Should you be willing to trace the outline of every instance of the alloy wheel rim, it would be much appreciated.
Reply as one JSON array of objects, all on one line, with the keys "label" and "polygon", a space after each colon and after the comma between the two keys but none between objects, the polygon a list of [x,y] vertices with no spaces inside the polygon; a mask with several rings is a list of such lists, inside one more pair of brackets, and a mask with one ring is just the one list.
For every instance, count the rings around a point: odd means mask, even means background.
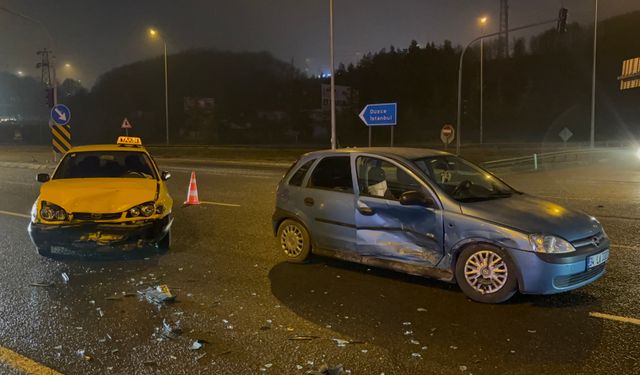
[{"label": "alloy wheel rim", "polygon": [[293,225],[289,225],[283,229],[281,237],[281,245],[286,255],[290,257],[296,257],[302,252],[304,244],[304,238],[301,230],[297,226]]},{"label": "alloy wheel rim", "polygon": [[465,278],[468,284],[476,291],[482,294],[492,294],[502,289],[506,283],[508,278],[508,268],[506,263],[502,257],[493,251],[487,250],[483,250],[475,253],[470,256],[465,263],[464,272]]}]

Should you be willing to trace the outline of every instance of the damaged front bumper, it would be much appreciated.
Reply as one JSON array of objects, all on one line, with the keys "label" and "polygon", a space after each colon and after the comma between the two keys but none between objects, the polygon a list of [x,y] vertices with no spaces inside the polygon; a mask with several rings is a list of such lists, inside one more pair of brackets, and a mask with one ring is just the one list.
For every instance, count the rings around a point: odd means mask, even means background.
[{"label": "damaged front bumper", "polygon": [[142,221],[115,223],[109,223],[103,222],[99,223],[89,222],[64,224],[60,225],[51,225],[31,222],[27,230],[34,245],[40,248],[53,246],[80,249],[91,249],[102,247],[120,248],[124,250],[129,250],[146,246],[154,245],[165,237],[169,231],[173,221],[171,214],[162,218]]}]

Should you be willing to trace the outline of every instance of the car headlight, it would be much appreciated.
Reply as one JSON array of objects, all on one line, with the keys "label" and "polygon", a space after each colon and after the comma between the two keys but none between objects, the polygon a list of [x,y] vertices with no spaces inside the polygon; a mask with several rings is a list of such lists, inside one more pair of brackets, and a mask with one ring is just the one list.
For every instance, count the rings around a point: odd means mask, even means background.
[{"label": "car headlight", "polygon": [[129,209],[128,213],[130,217],[136,217],[140,216],[141,212],[139,207],[138,206],[132,207],[134,208]]},{"label": "car headlight", "polygon": [[576,251],[574,247],[567,241],[561,238],[550,235],[534,234],[529,236],[532,247],[534,251],[542,253],[549,253],[554,254],[567,253]]},{"label": "car headlight", "polygon": [[148,217],[155,213],[155,205],[153,202],[149,202],[140,206],[140,210],[143,216]]},{"label": "car headlight", "polygon": [[127,215],[129,217],[138,217],[142,216],[145,217],[149,217],[156,213],[156,207],[154,202],[147,202],[133,207],[128,210]]},{"label": "car headlight", "polygon": [[63,221],[67,220],[68,215],[67,215],[66,211],[59,206],[46,201],[42,201],[42,207],[40,210],[40,217],[46,221]]}]

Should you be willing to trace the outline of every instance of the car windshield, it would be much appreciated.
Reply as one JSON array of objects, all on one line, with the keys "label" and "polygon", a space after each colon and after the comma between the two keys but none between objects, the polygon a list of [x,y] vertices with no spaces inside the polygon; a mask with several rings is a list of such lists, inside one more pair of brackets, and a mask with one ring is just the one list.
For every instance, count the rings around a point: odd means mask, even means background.
[{"label": "car windshield", "polygon": [[155,179],[156,177],[153,167],[148,157],[144,152],[136,151],[93,151],[89,152],[76,152],[67,154],[61,162],[53,178],[54,179],[87,178],[140,178]]},{"label": "car windshield", "polygon": [[516,191],[492,175],[478,167],[460,158],[452,156],[437,156],[418,159],[413,161],[418,167],[422,171],[434,182],[440,186],[445,192],[458,201],[463,202],[471,202],[510,197]]}]

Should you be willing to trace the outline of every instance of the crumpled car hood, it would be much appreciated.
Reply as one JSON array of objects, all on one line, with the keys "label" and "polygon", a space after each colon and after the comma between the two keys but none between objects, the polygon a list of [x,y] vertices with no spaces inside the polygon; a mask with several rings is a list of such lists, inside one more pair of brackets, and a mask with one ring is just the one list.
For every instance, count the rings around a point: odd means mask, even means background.
[{"label": "crumpled car hood", "polygon": [[137,178],[83,178],[81,179],[64,179],[52,180],[42,185],[40,192],[40,199],[57,205],[69,212],[110,213],[123,212],[134,206],[145,202],[152,201],[156,198],[157,184],[156,180]]},{"label": "crumpled car hood", "polygon": [[596,234],[601,230],[601,226],[587,214],[576,210],[570,209],[554,203],[526,194],[515,194],[511,197],[471,203],[462,203],[461,207],[463,214],[472,216],[516,229],[525,233],[539,233],[559,236],[569,241],[580,239]]}]

